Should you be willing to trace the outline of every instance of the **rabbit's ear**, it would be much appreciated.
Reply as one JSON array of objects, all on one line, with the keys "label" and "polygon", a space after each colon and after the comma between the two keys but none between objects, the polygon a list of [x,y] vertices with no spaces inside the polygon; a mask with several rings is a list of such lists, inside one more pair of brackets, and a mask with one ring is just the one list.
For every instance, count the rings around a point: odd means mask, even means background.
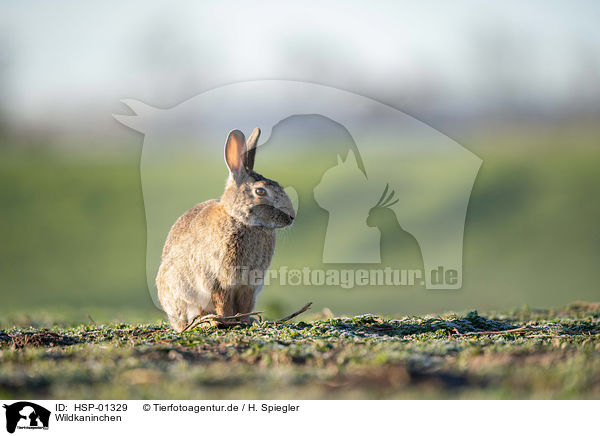
[{"label": "rabbit's ear", "polygon": [[245,157],[245,165],[247,170],[253,170],[256,152],[256,148],[259,137],[261,132],[257,126],[253,131],[246,143],[246,147],[247,151]]},{"label": "rabbit's ear", "polygon": [[244,156],[246,153],[245,136],[240,130],[234,130],[229,133],[225,146],[225,161],[235,181],[239,184],[245,172],[244,163]]}]

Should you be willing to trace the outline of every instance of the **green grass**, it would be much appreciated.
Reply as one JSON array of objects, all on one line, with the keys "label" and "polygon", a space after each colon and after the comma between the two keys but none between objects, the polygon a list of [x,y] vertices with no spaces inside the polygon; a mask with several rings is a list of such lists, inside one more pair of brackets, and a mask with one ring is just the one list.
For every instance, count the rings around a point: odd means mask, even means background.
[{"label": "green grass", "polygon": [[[204,327],[182,334],[175,333],[163,322],[140,324],[115,323],[109,324],[55,322],[29,320],[39,327],[17,325],[27,319],[3,319],[0,334],[0,398],[79,398],[83,399],[220,398],[344,398],[551,398],[555,399],[600,398],[600,303],[575,303],[557,310],[532,310],[527,308],[504,313],[416,316],[393,319],[371,315],[327,318],[322,314],[308,315],[301,321],[284,325],[266,322],[247,327],[235,327],[228,330]],[[528,326],[526,331],[492,334],[483,332],[515,329]]]}]

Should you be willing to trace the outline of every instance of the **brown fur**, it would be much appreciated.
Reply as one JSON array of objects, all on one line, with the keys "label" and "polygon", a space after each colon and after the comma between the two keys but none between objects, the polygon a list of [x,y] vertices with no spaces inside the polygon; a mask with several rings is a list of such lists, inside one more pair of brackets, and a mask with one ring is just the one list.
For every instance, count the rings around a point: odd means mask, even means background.
[{"label": "brown fur", "polygon": [[[295,216],[291,202],[279,184],[254,172],[252,168],[256,143],[260,132],[256,129],[245,148],[239,146],[241,132],[237,131],[230,133],[225,149],[226,161],[231,171],[221,200],[209,200],[195,206],[183,214],[172,227],[166,240],[156,281],[159,299],[174,329],[181,332],[196,316],[213,313],[224,316],[251,312],[254,307],[256,296],[263,284],[247,283],[247,271],[251,270],[264,273],[270,264],[275,248],[275,229],[291,224]],[[268,193],[262,197],[255,193],[258,188],[264,188]],[[246,158],[248,149],[253,151],[250,166]],[[228,147],[234,143],[234,151]]]}]

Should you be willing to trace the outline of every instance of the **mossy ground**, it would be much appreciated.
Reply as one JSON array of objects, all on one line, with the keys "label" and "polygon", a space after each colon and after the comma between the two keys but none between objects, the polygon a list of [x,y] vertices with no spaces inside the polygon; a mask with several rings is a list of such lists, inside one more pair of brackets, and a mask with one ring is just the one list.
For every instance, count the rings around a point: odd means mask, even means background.
[{"label": "mossy ground", "polygon": [[[98,325],[92,322],[76,326],[58,325],[43,327],[4,326],[0,333],[0,398],[119,399],[176,398],[180,399],[255,398],[275,399],[358,398],[376,399],[415,398],[600,398],[600,303],[575,303],[565,308],[553,310],[520,310],[507,313],[440,315],[391,319],[370,315],[347,318],[316,319],[280,324],[270,322],[228,329],[204,327],[182,334],[174,333],[165,322],[136,325],[124,324]],[[512,329],[527,326],[527,330],[498,334],[476,333]]]}]

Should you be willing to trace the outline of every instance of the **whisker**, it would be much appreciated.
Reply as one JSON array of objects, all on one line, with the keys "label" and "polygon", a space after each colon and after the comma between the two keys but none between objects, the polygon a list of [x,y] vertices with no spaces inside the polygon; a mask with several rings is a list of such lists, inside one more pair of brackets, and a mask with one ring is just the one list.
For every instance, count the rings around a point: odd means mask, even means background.
[{"label": "whisker", "polygon": [[279,229],[278,236],[282,241],[284,244],[290,237],[291,233],[295,231],[295,229],[293,229],[293,226],[290,226]]}]

